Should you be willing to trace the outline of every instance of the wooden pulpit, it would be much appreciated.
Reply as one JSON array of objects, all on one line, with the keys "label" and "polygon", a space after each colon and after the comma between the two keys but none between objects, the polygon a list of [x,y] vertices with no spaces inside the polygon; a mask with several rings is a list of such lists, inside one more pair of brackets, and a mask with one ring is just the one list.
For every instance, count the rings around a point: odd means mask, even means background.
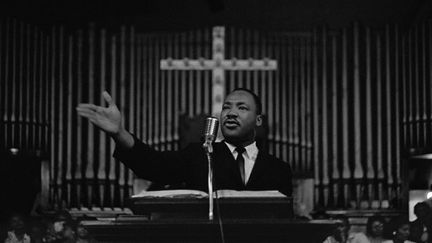
[{"label": "wooden pulpit", "polygon": [[[293,218],[293,205],[292,197],[234,197],[214,199],[215,205],[214,213],[216,217],[220,217],[226,219],[256,219],[260,218],[273,219],[289,219]],[[163,198],[131,198],[129,201],[129,208],[133,211],[135,215],[141,215],[146,217],[151,220],[165,218],[187,218],[204,219],[208,218],[208,197],[200,198],[177,197],[171,198],[161,197]]]},{"label": "wooden pulpit", "polygon": [[83,221],[84,225],[95,238],[100,241],[121,242],[256,242],[322,242],[333,228],[333,221],[310,221],[294,219],[292,213],[292,197],[270,197],[240,198],[230,197],[217,199],[215,210],[215,217],[212,221],[208,219],[208,198],[167,197],[155,198],[130,198],[129,205],[135,215],[121,215],[114,219],[99,221]]},{"label": "wooden pulpit", "polygon": [[284,242],[295,243],[322,242],[332,231],[335,227],[333,222],[328,220],[323,220],[305,221],[290,219],[226,219],[209,221],[205,219],[170,219],[150,220],[138,217],[132,218],[130,217],[125,219],[119,218],[112,221],[83,221],[82,223],[93,237],[100,242],[201,242],[224,242],[228,243],[233,242],[263,243]]}]

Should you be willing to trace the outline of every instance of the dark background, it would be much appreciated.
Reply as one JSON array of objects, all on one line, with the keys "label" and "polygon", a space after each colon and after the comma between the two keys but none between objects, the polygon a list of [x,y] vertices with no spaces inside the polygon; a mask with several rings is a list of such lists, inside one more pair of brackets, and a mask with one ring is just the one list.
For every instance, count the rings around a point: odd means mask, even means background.
[{"label": "dark background", "polygon": [[228,25],[241,27],[245,26],[260,29],[304,30],[319,25],[326,24],[335,30],[345,26],[355,20],[378,29],[386,24],[397,23],[407,27],[426,19],[431,16],[432,0],[364,0],[360,1],[348,0],[332,0],[328,1],[304,0],[187,0],[97,0],[93,1],[85,0],[66,1],[48,0],[35,1],[25,0],[1,2],[0,7],[2,15],[22,18],[41,25],[49,25],[53,23],[74,26],[78,26],[90,22],[103,23],[104,25],[133,24],[140,28],[151,30],[189,29],[204,26],[212,26],[218,24]]}]

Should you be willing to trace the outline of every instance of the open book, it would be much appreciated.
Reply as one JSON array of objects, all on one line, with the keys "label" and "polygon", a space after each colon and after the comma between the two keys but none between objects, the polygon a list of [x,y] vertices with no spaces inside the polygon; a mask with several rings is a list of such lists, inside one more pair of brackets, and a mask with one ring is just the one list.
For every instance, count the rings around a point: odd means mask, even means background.
[{"label": "open book", "polygon": [[[137,215],[150,215],[150,219],[163,218],[204,218],[208,217],[208,193],[196,190],[162,190],[160,191],[144,191],[131,197],[129,201],[131,210]],[[213,193],[213,197],[218,199],[220,211],[219,212],[225,218],[288,218],[292,216],[292,198],[288,197],[276,190],[260,191],[219,190]]]},{"label": "open book", "polygon": [[[207,198],[208,194],[205,192],[197,190],[161,190],[159,191],[144,191],[138,194],[132,196],[132,198]],[[278,191],[274,190],[258,191],[248,191],[226,190],[219,190],[214,193],[213,197],[216,198],[285,198],[286,196]]]}]

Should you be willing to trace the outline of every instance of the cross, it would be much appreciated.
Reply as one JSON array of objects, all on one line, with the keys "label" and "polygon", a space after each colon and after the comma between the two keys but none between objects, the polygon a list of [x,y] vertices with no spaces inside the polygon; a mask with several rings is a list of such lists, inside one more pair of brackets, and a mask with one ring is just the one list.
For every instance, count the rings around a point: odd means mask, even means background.
[{"label": "cross", "polygon": [[225,76],[224,74],[225,70],[277,70],[277,61],[266,58],[261,60],[247,59],[238,59],[234,58],[228,59],[224,59],[225,43],[225,27],[219,26],[213,27],[213,54],[212,59],[206,59],[202,58],[194,59],[190,59],[186,58],[182,59],[175,59],[169,58],[161,60],[160,65],[162,70],[212,70],[212,115],[217,117],[222,107],[222,103],[224,99],[225,92]]}]

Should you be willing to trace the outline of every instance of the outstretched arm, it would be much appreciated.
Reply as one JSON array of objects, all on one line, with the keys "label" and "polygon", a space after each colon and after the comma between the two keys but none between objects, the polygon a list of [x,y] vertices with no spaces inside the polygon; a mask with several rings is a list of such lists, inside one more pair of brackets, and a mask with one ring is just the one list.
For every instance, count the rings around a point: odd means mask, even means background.
[{"label": "outstretched arm", "polygon": [[113,138],[117,145],[126,148],[132,148],[134,145],[134,138],[124,127],[121,114],[118,108],[115,104],[112,98],[106,90],[102,94],[105,100],[109,105],[106,107],[99,106],[92,104],[86,104],[82,103],[77,106],[76,109],[79,115],[86,118],[91,122],[97,127],[104,131]]}]

